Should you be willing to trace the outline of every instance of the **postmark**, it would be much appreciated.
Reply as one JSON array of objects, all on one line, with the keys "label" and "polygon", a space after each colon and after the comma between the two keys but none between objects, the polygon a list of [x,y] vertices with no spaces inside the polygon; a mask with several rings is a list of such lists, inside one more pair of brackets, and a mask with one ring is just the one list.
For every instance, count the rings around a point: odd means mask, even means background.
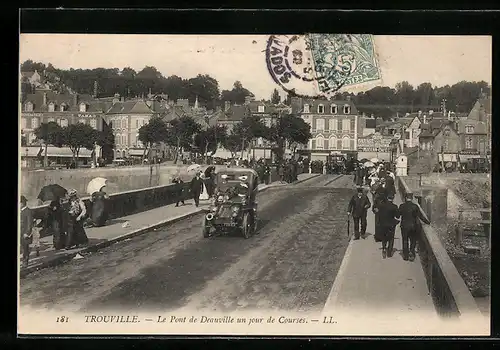
[{"label": "postmark", "polygon": [[373,36],[366,34],[308,34],[304,35],[274,35],[269,37],[266,49],[266,62],[268,70],[273,80],[285,90],[300,96],[311,97],[329,96],[341,90],[352,89],[370,82],[375,83],[381,81],[381,75],[376,53]]}]

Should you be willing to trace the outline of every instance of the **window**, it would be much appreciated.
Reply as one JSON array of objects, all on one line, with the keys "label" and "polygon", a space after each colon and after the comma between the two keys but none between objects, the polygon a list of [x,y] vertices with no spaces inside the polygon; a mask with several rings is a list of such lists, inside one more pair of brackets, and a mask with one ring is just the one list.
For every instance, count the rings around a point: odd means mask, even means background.
[{"label": "window", "polygon": [[319,149],[323,149],[324,145],[324,140],[323,135],[322,137],[321,135],[317,137],[316,142],[316,148]]},{"label": "window", "polygon": [[304,106],[304,113],[310,113],[309,106],[310,105],[306,104]]},{"label": "window", "polygon": [[350,121],[350,129],[351,131],[355,131],[355,125],[356,127],[355,122],[355,121],[356,120],[352,119]]},{"label": "window", "polygon": [[258,108],[258,112],[260,113],[264,113],[265,111],[265,106],[263,105],[259,105]]},{"label": "window", "polygon": [[34,129],[38,127],[39,125],[39,119],[35,117],[33,119],[32,117],[31,124],[32,129]]},{"label": "window", "polygon": [[316,149],[316,140],[311,140],[311,149]]},{"label": "window", "polygon": [[21,129],[26,129],[27,127],[27,122],[26,118],[21,118]]},{"label": "window", "polygon": [[337,147],[337,138],[335,137],[330,137],[329,142],[329,149],[336,149]]},{"label": "window", "polygon": [[128,126],[127,119],[123,119],[122,122],[122,128],[125,128],[125,130]]},{"label": "window", "polygon": [[348,136],[344,136],[346,137],[343,137],[342,142],[342,149],[346,150],[349,149],[350,149],[350,138]]},{"label": "window", "polygon": [[344,105],[344,109],[343,107],[344,114],[350,114],[350,106],[348,105]]},{"label": "window", "polygon": [[467,137],[465,141],[465,148],[468,149],[472,149],[473,147],[473,139],[471,137]]},{"label": "window", "polygon": [[127,145],[128,144],[127,135],[122,135],[122,143],[123,145]]},{"label": "window", "polygon": [[60,111],[65,111],[67,106],[66,107],[66,103],[65,105],[64,103],[60,105]]},{"label": "window", "polygon": [[329,149],[329,141],[328,139],[324,139],[324,149]]},{"label": "window", "polygon": [[329,127],[330,125],[329,121],[330,121],[329,119],[325,119],[324,124],[324,129],[325,131],[329,131]]},{"label": "window", "polygon": [[121,145],[121,136],[120,134],[116,134],[115,137],[115,145]]},{"label": "window", "polygon": [[63,118],[64,119],[60,119],[60,126],[63,127],[67,127],[68,125],[68,120]]},{"label": "window", "polygon": [[55,119],[54,118],[50,118],[49,117],[48,122],[55,122]]},{"label": "window", "polygon": [[343,119],[342,122],[342,131],[345,132],[349,132],[350,130],[350,120],[348,119]]},{"label": "window", "polygon": [[338,112],[337,105],[334,104],[330,106],[330,110],[331,114],[337,114]]},{"label": "window", "polygon": [[324,105],[320,104],[319,106],[318,104],[318,113],[323,114],[324,112]]},{"label": "window", "polygon": [[474,126],[470,125],[466,125],[465,128],[465,132],[466,134],[470,134],[474,133]]},{"label": "window", "polygon": [[446,138],[443,142],[443,146],[444,150],[448,150],[449,148],[449,140],[447,139]]},{"label": "window", "polygon": [[91,119],[90,122],[90,126],[95,129],[97,128],[97,121],[95,119]]},{"label": "window", "polygon": [[443,133],[445,137],[449,137],[450,135],[450,130],[447,129],[443,131],[445,132]]},{"label": "window", "polygon": [[79,123],[84,124],[86,124],[85,121],[86,123],[85,119],[79,119]]},{"label": "window", "polygon": [[51,103],[49,103],[48,107],[48,111],[50,112],[54,112],[55,110],[55,105],[52,101]]},{"label": "window", "polygon": [[81,112],[85,112],[87,111],[87,107],[85,103],[81,103],[79,107],[79,111]]},{"label": "window", "polygon": [[329,122],[330,126],[330,130],[335,131],[337,130],[338,123],[336,119],[330,119]]},{"label": "window", "polygon": [[324,131],[325,127],[325,120],[323,119],[317,119],[316,122],[316,129],[319,131]]},{"label": "window", "polygon": [[28,112],[33,112],[33,104],[31,102],[27,102],[25,105],[25,111]]}]

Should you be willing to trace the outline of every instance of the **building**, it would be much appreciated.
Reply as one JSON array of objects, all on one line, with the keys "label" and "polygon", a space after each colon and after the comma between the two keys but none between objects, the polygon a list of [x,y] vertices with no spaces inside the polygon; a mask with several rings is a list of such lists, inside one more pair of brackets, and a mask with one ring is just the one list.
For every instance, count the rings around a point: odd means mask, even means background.
[{"label": "building", "polygon": [[[62,94],[52,91],[37,90],[35,93],[27,95],[25,100],[21,105],[21,114],[20,118],[21,136],[26,142],[26,146],[31,150],[30,146],[36,148],[43,142],[35,138],[34,130],[43,123],[56,122],[62,127],[78,123],[88,124],[95,129],[101,131],[103,127],[105,112],[111,105],[110,101],[96,99],[90,95],[68,94],[70,93]],[[59,149],[50,147],[48,153],[48,159],[57,158],[57,162],[66,157],[73,155],[62,148]],[[85,158],[85,152],[81,152],[80,158]],[[28,156],[29,158],[34,151],[30,151]]]},{"label": "building", "polygon": [[320,160],[325,161],[332,152],[337,151],[347,154],[355,155],[357,151],[357,143],[359,131],[358,122],[358,112],[355,106],[350,99],[343,101],[339,100],[317,99],[305,99],[294,97],[291,100],[291,105],[292,113],[295,113],[311,126],[312,137],[305,149],[301,150],[300,154],[309,155],[311,160]]},{"label": "building", "polygon": [[421,157],[428,157],[432,159],[432,163],[435,165],[442,163],[448,168],[456,169],[458,162],[458,156],[461,148],[460,137],[456,129],[456,123],[448,120],[434,120],[429,123],[422,125],[422,131],[419,137]]},{"label": "building", "polygon": [[42,82],[41,76],[36,70],[32,72],[21,72],[20,79],[21,77],[21,82],[25,81],[26,82],[35,87],[36,87],[40,86]]},{"label": "building", "polygon": [[466,162],[470,159],[487,159],[491,152],[491,99],[483,95],[475,104],[466,118],[462,118],[457,121],[458,131],[460,138],[461,147],[460,156],[460,162]]},{"label": "building", "polygon": [[113,131],[115,138],[115,143],[114,158],[127,158],[131,156],[144,156],[145,147],[139,139],[139,130],[142,126],[147,124],[153,115],[159,115],[166,107],[157,101],[150,101],[143,99],[124,100],[119,94],[115,94],[112,106],[106,113],[106,119]]}]

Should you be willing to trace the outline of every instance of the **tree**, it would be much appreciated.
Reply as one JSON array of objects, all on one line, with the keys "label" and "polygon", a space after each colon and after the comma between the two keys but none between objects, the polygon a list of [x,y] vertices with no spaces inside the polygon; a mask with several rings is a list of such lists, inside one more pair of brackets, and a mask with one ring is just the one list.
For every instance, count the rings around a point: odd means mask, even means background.
[{"label": "tree", "polygon": [[207,158],[209,151],[212,157],[216,152],[219,145],[224,143],[227,131],[226,126],[221,126],[215,125],[201,131],[195,135],[194,144],[199,151],[205,158],[205,163],[207,163]]},{"label": "tree", "polygon": [[46,65],[40,62],[34,62],[33,60],[29,59],[27,60],[21,64],[20,71],[23,72],[34,72],[35,70],[40,74],[41,74],[45,71]]},{"label": "tree", "polygon": [[200,74],[195,77],[187,80],[187,97],[192,104],[198,98],[199,102],[204,105],[211,109],[215,109],[215,102],[219,97],[220,93],[218,84],[217,80],[208,75],[202,75]]},{"label": "tree", "polygon": [[227,150],[231,152],[232,157],[235,158],[237,153],[243,150],[242,146],[241,135],[234,132],[234,130],[233,130],[226,136],[222,143],[223,147]]},{"label": "tree", "polygon": [[267,138],[269,134],[269,130],[266,126],[261,120],[259,116],[252,116],[248,117],[245,117],[242,121],[235,125],[233,130],[235,134],[240,135],[241,149],[241,157],[243,157],[243,150],[249,148],[252,144],[254,140],[261,137],[263,138]]},{"label": "tree", "polygon": [[278,146],[278,158],[281,158],[283,154],[285,146],[287,142],[292,145],[293,151],[295,154],[297,144],[307,144],[312,137],[309,124],[308,124],[301,118],[291,114],[288,114],[278,118],[276,125],[275,125],[270,128],[270,140],[276,142]]},{"label": "tree", "polygon": [[199,133],[202,127],[192,118],[188,116],[183,116],[179,118],[172,120],[170,123],[169,133],[165,141],[168,144],[175,147],[176,152],[174,160],[174,164],[177,164],[178,158],[179,153],[181,149],[192,149],[194,141],[193,139],[195,134]]},{"label": "tree", "polygon": [[245,98],[248,96],[253,96],[253,94],[248,90],[243,87],[241,82],[240,81],[236,81],[233,85],[233,89],[231,90],[223,90],[221,93],[221,100],[224,101],[231,101],[232,104],[242,104],[245,102]]},{"label": "tree", "polygon": [[49,122],[47,123],[43,123],[33,131],[35,135],[38,140],[43,140],[45,147],[44,163],[44,167],[48,167],[48,144],[58,147],[62,147],[64,144],[64,135],[63,128],[55,122]]},{"label": "tree", "polygon": [[138,135],[139,133],[138,139],[144,144],[145,148],[143,156],[143,160],[144,160],[148,151],[150,151],[155,144],[165,141],[168,137],[169,132],[168,127],[164,120],[157,116],[153,116],[148,123],[142,126],[139,130]]},{"label": "tree", "polygon": [[102,157],[109,163],[113,158],[113,151],[115,144],[115,139],[111,125],[109,125],[105,122],[103,122],[103,130],[99,132],[96,143],[101,147],[102,151]]},{"label": "tree", "polygon": [[271,102],[274,104],[279,104],[281,100],[281,98],[277,89],[274,89],[271,98]]},{"label": "tree", "polygon": [[87,124],[78,123],[76,124],[72,124],[68,126],[63,128],[64,140],[64,144],[69,147],[72,152],[73,156],[73,160],[76,167],[77,163],[76,160],[77,160],[81,146],[89,150],[94,150],[98,135],[97,131]]}]

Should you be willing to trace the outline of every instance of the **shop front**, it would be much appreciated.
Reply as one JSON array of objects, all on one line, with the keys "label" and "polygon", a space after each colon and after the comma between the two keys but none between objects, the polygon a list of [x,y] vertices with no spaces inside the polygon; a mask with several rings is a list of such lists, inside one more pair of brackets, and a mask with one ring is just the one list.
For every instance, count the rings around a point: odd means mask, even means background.
[{"label": "shop front", "polygon": [[375,158],[386,161],[391,161],[393,157],[393,145],[392,147],[393,137],[391,136],[383,136],[377,133],[366,137],[358,138],[357,149],[358,150],[357,155],[358,159],[370,159]]},{"label": "shop front", "polygon": [[477,151],[463,151],[459,153],[458,160],[461,172],[488,172],[490,168],[488,156]]},{"label": "shop front", "polygon": [[458,155],[455,153],[439,153],[438,156],[438,162],[437,167],[442,169],[443,165],[446,172],[453,172],[458,170],[459,168]]}]

